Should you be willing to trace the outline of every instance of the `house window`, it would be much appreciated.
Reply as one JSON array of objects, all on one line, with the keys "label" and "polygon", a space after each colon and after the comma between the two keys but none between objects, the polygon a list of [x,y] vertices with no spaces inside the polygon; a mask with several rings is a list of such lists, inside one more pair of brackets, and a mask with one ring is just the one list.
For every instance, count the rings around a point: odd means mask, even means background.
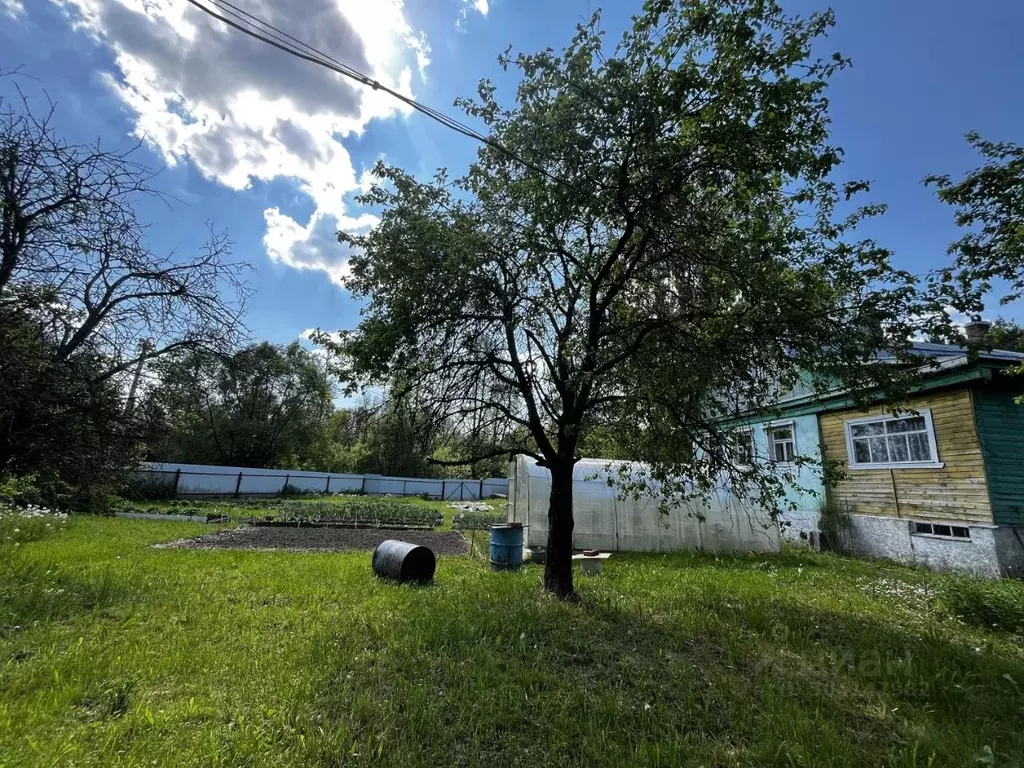
[{"label": "house window", "polygon": [[942,467],[938,460],[930,411],[921,411],[914,415],[883,416],[862,418],[847,421],[845,425],[850,468],[923,467]]},{"label": "house window", "polygon": [[940,523],[926,523],[913,521],[910,525],[912,534],[926,536],[961,539],[969,540],[971,537],[969,527],[963,526]]},{"label": "house window", "polygon": [[737,466],[749,466],[753,465],[755,457],[754,450],[753,431],[747,427],[733,432],[733,458]]},{"label": "house window", "polygon": [[793,424],[789,423],[784,425],[770,425],[766,429],[770,461],[779,463],[792,462],[795,457],[795,434]]}]

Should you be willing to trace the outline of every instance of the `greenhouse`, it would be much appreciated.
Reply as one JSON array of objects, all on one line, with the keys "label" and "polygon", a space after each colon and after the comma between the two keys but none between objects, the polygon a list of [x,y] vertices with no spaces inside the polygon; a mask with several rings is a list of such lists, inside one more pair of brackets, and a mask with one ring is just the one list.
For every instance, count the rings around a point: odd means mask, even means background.
[{"label": "greenhouse", "polygon": [[[656,485],[649,485],[650,492],[638,498],[621,498],[615,480],[636,465],[599,459],[582,459],[574,466],[574,548],[614,551],[663,552],[689,550],[715,552],[774,552],[780,549],[779,526],[753,504],[739,499],[724,485],[708,500],[669,505],[666,513],[661,510],[662,498]],[[508,520],[526,525],[526,546],[544,547],[547,538],[550,473],[530,457],[519,456],[510,465]]]}]

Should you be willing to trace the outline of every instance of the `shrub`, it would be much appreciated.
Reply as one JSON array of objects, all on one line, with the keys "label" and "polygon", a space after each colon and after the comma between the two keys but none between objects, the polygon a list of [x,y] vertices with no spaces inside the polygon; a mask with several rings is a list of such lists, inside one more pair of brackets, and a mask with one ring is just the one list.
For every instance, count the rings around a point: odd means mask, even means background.
[{"label": "shrub", "polygon": [[818,525],[820,533],[821,548],[830,551],[841,553],[850,551],[850,531],[852,527],[852,522],[848,513],[832,498],[828,498],[821,504]]},{"label": "shrub", "polygon": [[963,577],[950,576],[940,579],[936,588],[937,603],[945,611],[967,623],[985,629],[994,629],[1010,633],[1024,633],[1024,583],[1014,580],[990,581],[978,581]]},{"label": "shrub", "polygon": [[0,478],[0,503],[7,502],[16,506],[25,506],[30,505],[45,506],[42,493],[38,486],[34,475],[16,476],[12,475]]},{"label": "shrub", "polygon": [[175,499],[175,493],[173,475],[159,476],[144,472],[132,474],[126,482],[122,490],[122,494],[125,498],[136,501],[157,501]]},{"label": "shrub", "polygon": [[284,486],[280,493],[280,498],[286,498],[307,497],[311,496],[324,495],[323,491],[317,491],[300,488],[289,483]]},{"label": "shrub", "polygon": [[118,507],[119,499],[109,488],[99,483],[71,486],[51,471],[37,474],[17,476],[8,476],[0,480],[0,502],[6,502],[18,507],[35,507],[80,513],[97,514],[112,514]]}]

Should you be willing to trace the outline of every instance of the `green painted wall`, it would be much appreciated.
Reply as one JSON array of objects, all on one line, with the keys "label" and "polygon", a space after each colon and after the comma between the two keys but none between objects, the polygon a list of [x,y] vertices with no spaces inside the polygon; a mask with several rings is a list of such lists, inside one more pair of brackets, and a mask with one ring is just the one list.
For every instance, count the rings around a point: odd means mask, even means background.
[{"label": "green painted wall", "polygon": [[1024,380],[1013,380],[998,376],[994,380],[977,385],[973,391],[975,411],[980,441],[984,458],[994,521],[998,524],[1024,525],[1024,406],[1014,402],[1014,397],[1024,393]]}]

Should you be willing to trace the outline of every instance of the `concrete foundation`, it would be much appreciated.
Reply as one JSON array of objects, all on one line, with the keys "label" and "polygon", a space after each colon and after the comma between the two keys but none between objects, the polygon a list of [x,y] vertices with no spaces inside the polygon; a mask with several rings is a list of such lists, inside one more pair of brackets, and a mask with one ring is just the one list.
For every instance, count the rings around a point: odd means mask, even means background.
[{"label": "concrete foundation", "polygon": [[[1024,527],[986,525],[963,522],[957,524],[970,528],[970,539],[947,538],[912,534],[909,520],[902,518],[860,515],[851,515],[845,545],[851,554],[888,559],[909,564],[920,564],[939,571],[954,571],[981,578],[1024,577]],[[817,546],[820,539],[817,511],[787,512],[783,518],[788,524],[783,530],[784,539],[794,543]]]},{"label": "concrete foundation", "polygon": [[788,542],[817,548],[819,511],[813,510],[798,510],[784,513],[781,519],[784,523],[781,527],[783,539]]}]

